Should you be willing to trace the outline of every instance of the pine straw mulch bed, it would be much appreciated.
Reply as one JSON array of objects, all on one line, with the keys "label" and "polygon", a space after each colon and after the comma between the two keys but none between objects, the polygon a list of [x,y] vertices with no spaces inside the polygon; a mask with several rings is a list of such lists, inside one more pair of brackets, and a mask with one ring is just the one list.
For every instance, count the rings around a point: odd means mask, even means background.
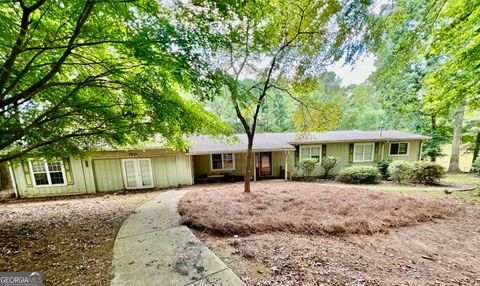
[{"label": "pine straw mulch bed", "polygon": [[11,200],[6,203],[0,204],[0,271],[4,272],[33,271],[41,272],[44,276],[44,285],[110,285],[113,244],[117,233],[122,224],[138,205],[159,192],[145,193],[131,193],[121,195],[89,196]]},{"label": "pine straw mulch bed", "polygon": [[460,208],[452,203],[421,197],[416,197],[399,194],[386,193],[365,189],[342,186],[328,186],[310,183],[267,181],[254,183],[251,193],[243,193],[242,184],[231,184],[219,186],[210,186],[192,191],[184,196],[179,203],[179,209],[182,223],[192,228],[206,231],[217,234],[230,234],[245,235],[255,233],[286,232],[301,234],[334,235],[386,233],[391,227],[402,227],[451,216]]}]

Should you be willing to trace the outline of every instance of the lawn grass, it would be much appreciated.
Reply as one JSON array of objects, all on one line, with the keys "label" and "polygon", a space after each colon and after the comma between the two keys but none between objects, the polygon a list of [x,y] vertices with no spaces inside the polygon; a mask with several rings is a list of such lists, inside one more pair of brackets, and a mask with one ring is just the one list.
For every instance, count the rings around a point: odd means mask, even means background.
[{"label": "lawn grass", "polygon": [[178,205],[182,223],[190,227],[215,233],[247,235],[252,233],[287,232],[305,234],[335,235],[354,234],[371,234],[381,232],[387,232],[389,228],[406,226],[452,215],[458,208],[448,202],[422,197],[414,197],[359,188],[354,188],[346,186],[329,186],[319,184],[277,181],[279,182],[257,182],[250,194],[242,193],[242,184],[231,184],[209,189],[192,191],[183,197]]},{"label": "lawn grass", "polygon": [[[473,154],[471,153],[466,153],[466,145],[462,145],[460,153],[460,159],[459,161],[460,169],[465,172],[469,172],[470,170],[473,158]],[[451,155],[451,151],[452,145],[450,144],[446,144],[442,146],[442,150],[445,155],[445,156],[437,158],[437,163],[444,167],[444,168],[448,169]]]},{"label": "lawn grass", "polygon": [[420,190],[398,189],[382,189],[381,192],[394,193],[399,193],[411,195],[420,195],[436,199],[447,200],[455,200],[465,202],[480,203],[480,193],[479,189],[467,191],[453,191],[450,193],[443,192],[438,190]]},{"label": "lawn grass", "polygon": [[412,195],[421,195],[437,199],[448,200],[455,200],[465,202],[480,203],[480,177],[475,176],[470,173],[447,173],[445,177],[442,180],[443,183],[464,184],[476,184],[478,188],[474,190],[462,191],[456,191],[446,192],[441,190],[435,189],[416,190],[410,189],[392,188],[388,188],[378,189],[381,191],[391,193],[400,193]]},{"label": "lawn grass", "polygon": [[446,182],[457,183],[475,184],[480,187],[480,177],[474,175],[470,173],[447,173],[445,177],[442,181]]}]

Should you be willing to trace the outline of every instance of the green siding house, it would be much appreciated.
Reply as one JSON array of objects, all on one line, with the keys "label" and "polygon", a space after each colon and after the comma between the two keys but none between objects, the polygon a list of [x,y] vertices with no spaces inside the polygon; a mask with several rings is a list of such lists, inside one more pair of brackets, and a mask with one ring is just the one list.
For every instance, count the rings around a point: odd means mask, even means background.
[{"label": "green siding house", "polygon": [[[100,150],[88,158],[67,158],[57,161],[46,161],[38,159],[32,159],[10,164],[17,193],[21,197],[68,195],[115,191],[129,189],[162,188],[205,182],[241,179],[245,172],[245,156],[247,147],[245,134],[237,134],[232,142],[227,142],[204,135],[191,136],[188,140],[191,144],[186,152],[170,150],[159,145],[153,145],[143,148]],[[331,173],[336,174],[344,167],[356,164],[374,164],[380,160],[387,159],[413,161],[420,160],[423,141],[430,137],[393,130],[375,131],[351,131],[332,131],[321,133],[298,134],[294,133],[263,133],[255,135],[253,150],[255,155],[252,165],[252,179],[280,178],[285,179],[299,175],[295,166],[299,160],[306,158],[314,158],[319,161],[326,156],[333,156],[339,159],[339,164]],[[319,163],[313,175],[321,175],[323,171]]]}]

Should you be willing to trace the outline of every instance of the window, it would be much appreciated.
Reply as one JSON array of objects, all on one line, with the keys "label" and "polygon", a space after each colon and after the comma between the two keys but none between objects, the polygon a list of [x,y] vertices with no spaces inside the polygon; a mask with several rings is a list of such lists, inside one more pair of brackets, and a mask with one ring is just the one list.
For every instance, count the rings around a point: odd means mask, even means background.
[{"label": "window", "polygon": [[353,162],[373,162],[374,160],[374,143],[361,143],[359,144],[354,144],[354,155]]},{"label": "window", "polygon": [[34,184],[34,186],[46,186],[61,185],[65,185],[66,180],[64,167],[63,162],[59,161],[55,162],[47,162],[31,162],[29,163]]},{"label": "window", "polygon": [[222,154],[212,154],[211,157],[211,169],[214,170],[235,170],[234,157],[233,153],[224,153]]},{"label": "window", "polygon": [[316,146],[300,146],[300,160],[311,158],[315,159],[318,162],[316,163],[320,163],[321,157],[321,150],[322,146],[320,145]]},{"label": "window", "polygon": [[390,146],[390,155],[394,156],[401,155],[408,155],[408,144],[407,142],[403,142],[401,143],[391,143]]}]

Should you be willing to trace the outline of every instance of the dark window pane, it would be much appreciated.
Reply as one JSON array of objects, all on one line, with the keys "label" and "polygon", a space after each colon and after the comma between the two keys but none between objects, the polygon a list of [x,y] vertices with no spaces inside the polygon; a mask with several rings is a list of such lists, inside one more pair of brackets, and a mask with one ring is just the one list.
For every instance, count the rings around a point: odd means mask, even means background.
[{"label": "dark window pane", "polygon": [[320,155],[312,155],[311,158],[315,159],[318,164],[320,161]]},{"label": "dark window pane", "polygon": [[212,169],[222,169],[222,154],[212,154]]},{"label": "dark window pane", "polygon": [[63,177],[62,172],[50,172],[50,176],[52,185],[55,184],[64,184],[64,180]]},{"label": "dark window pane", "polygon": [[47,173],[35,173],[34,176],[35,181],[36,185],[48,185]]},{"label": "dark window pane", "polygon": [[393,143],[392,145],[391,143],[390,155],[396,155],[398,154],[399,144],[397,143]]},{"label": "dark window pane", "polygon": [[212,161],[212,169],[222,169],[222,162],[220,161]]},{"label": "dark window pane", "polygon": [[406,143],[400,143],[399,146],[399,150],[398,154],[407,154],[407,148],[408,144]]}]

